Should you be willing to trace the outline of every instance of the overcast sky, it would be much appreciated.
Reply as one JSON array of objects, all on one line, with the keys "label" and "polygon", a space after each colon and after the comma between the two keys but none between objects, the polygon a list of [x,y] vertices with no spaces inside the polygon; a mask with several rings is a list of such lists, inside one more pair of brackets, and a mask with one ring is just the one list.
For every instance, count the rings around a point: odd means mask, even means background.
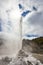
[{"label": "overcast sky", "polygon": [[[12,25],[13,25],[11,29],[13,30],[11,31],[16,30],[16,31],[14,34],[20,35],[18,34],[19,33],[18,29],[19,31],[18,27],[19,29],[19,23],[21,16],[21,12],[23,12],[23,11],[19,9],[18,4],[21,3],[24,8],[24,10],[30,10],[32,12],[30,13],[25,17],[23,17],[22,26],[22,31],[23,35],[31,34],[29,35],[33,34],[36,35],[43,36],[43,0],[0,0],[0,18],[3,23],[4,23],[3,28],[5,31],[7,30],[6,25],[8,21],[9,20],[10,20]],[[32,8],[35,7],[37,10],[36,11]],[[7,12],[8,10],[9,12],[10,13]],[[8,16],[9,14],[9,18]],[[18,32],[17,34],[17,30]],[[7,25],[7,27],[8,27],[8,26]]]}]

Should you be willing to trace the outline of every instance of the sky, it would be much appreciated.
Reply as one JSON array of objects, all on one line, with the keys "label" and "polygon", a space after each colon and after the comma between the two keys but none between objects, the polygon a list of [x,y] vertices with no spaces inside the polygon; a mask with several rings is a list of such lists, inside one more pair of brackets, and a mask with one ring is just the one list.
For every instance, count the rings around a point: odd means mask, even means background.
[{"label": "sky", "polygon": [[[27,14],[25,17],[23,17],[23,19],[22,19],[22,34],[26,39],[27,35],[30,35],[30,38],[32,36],[33,39],[33,36],[38,35],[38,36],[43,36],[43,0],[0,0],[0,20],[2,23],[3,30],[5,34],[5,33],[10,31],[10,34],[12,32],[12,34],[14,34],[16,38],[16,36],[19,36],[20,33],[20,31],[19,31],[19,26],[20,26],[20,19],[21,19],[21,14],[23,11],[30,10],[32,12]],[[24,10],[21,9],[20,10],[18,5],[20,3],[23,6]],[[10,23],[8,24],[8,22]],[[10,21],[10,22],[9,21]],[[11,25],[10,24],[11,24]]]}]

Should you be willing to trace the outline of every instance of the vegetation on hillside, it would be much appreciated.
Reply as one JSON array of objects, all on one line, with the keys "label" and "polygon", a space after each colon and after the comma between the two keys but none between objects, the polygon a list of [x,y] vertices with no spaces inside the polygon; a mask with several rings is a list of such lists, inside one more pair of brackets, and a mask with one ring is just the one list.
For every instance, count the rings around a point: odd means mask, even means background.
[{"label": "vegetation on hillside", "polygon": [[42,50],[43,48],[43,37],[41,37],[31,40],[38,44],[38,47],[39,45]]},{"label": "vegetation on hillside", "polygon": [[36,38],[32,40],[32,41],[36,42],[40,44],[40,43],[43,44],[43,37],[38,37],[40,38]]}]

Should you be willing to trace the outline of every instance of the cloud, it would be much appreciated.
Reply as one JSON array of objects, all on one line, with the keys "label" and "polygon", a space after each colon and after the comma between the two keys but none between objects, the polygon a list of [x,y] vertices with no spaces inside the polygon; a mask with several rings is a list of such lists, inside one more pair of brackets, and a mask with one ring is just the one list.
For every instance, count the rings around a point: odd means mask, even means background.
[{"label": "cloud", "polygon": [[[32,12],[30,13],[24,18],[23,17],[22,26],[22,31],[23,35],[26,34],[30,34],[31,33],[36,34],[43,35],[43,0],[37,0],[39,1],[33,0],[26,0],[28,1],[24,0],[16,0],[18,1],[14,0],[0,0],[0,10],[1,14],[0,12],[0,17],[4,23],[4,25],[7,26],[5,24],[7,24],[7,21],[10,20],[11,21],[13,26],[12,27],[12,32],[14,30],[15,31],[16,30],[15,34],[18,30],[18,32],[19,34],[19,23],[18,23],[20,20],[21,14],[20,16],[21,12],[20,11],[22,10],[19,10],[18,3],[22,4],[22,6],[23,6],[25,10],[30,10]],[[10,14],[8,18],[8,13],[5,11],[9,10],[9,14]],[[34,6],[34,11],[33,9]],[[16,23],[16,21],[17,21],[17,22]],[[16,28],[16,26],[17,26],[17,27]],[[6,30],[6,29],[5,28],[5,30]],[[18,34],[17,34],[17,35],[18,35]]]},{"label": "cloud", "polygon": [[[0,19],[1,19],[3,24],[2,25],[3,30],[2,31],[4,35],[8,34],[7,35],[9,36],[10,34],[10,36],[15,38],[18,39],[18,35],[20,38],[20,33],[19,28],[20,30],[19,26],[20,27],[19,25],[20,21],[19,23],[20,19],[20,12],[18,6],[18,1],[14,0],[0,0]],[[11,23],[10,22],[11,26],[8,25],[9,20]],[[0,22],[1,22],[1,21],[0,20]],[[4,33],[5,33],[6,34],[4,34]]]},{"label": "cloud", "polygon": [[[27,33],[32,33],[36,34],[43,35],[43,11],[35,11],[37,12],[33,12],[30,16],[28,14],[26,22],[28,23],[27,26],[28,26],[27,30],[28,29]],[[31,31],[29,31],[30,29],[31,29]],[[29,27],[30,25],[30,28]],[[32,29],[33,28],[33,31]]]},{"label": "cloud", "polygon": [[[43,0],[37,0],[39,1],[34,0],[30,0],[32,1],[28,0],[26,3],[26,0],[25,0],[24,4],[26,8],[27,7],[29,10],[29,6],[32,12],[25,17],[23,21],[24,26],[23,27],[23,31],[24,33],[22,34],[33,34],[41,36],[43,36]],[[37,9],[38,10],[33,10],[33,6]]]},{"label": "cloud", "polygon": [[26,39],[30,39],[30,40],[34,38],[41,37],[39,35],[31,34],[26,34],[23,36],[23,40],[25,38]]},{"label": "cloud", "polygon": [[38,35],[31,34],[27,35],[29,34],[25,35],[25,36],[30,37],[38,37]]}]

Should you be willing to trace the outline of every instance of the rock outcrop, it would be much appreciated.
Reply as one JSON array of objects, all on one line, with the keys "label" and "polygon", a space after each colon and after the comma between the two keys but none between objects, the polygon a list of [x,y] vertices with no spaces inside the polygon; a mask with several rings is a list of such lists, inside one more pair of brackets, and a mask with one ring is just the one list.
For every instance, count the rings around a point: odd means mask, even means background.
[{"label": "rock outcrop", "polygon": [[38,37],[40,38],[32,39],[34,40],[23,39],[22,48],[25,52],[29,53],[30,51],[32,53],[34,57],[38,59],[43,63],[43,37]]},{"label": "rock outcrop", "polygon": [[28,51],[35,53],[43,53],[43,37],[39,37],[41,38],[32,39],[34,40],[29,40],[23,39],[22,48],[23,49],[25,49],[23,50],[30,52]]}]

